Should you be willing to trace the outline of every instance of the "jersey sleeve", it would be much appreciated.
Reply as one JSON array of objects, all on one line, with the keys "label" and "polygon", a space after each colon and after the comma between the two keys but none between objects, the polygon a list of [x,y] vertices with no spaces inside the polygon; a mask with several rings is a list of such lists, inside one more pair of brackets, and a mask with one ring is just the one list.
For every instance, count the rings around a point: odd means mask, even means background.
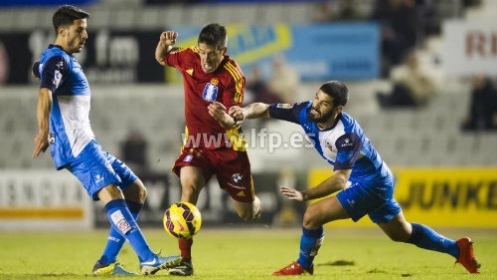
[{"label": "jersey sleeve", "polygon": [[37,61],[32,65],[32,72],[35,78],[36,77],[38,80],[40,77],[40,63],[41,62]]},{"label": "jersey sleeve", "polygon": [[334,170],[352,169],[360,153],[362,147],[362,143],[358,135],[354,133],[346,133],[337,139],[336,144],[337,151],[337,155],[336,160],[334,166]]},{"label": "jersey sleeve", "polygon": [[297,103],[293,104],[283,103],[274,103],[276,104],[271,104],[269,108],[269,114],[271,118],[283,120],[290,122],[297,123],[299,123],[298,118],[298,116],[303,108],[304,110],[305,104],[303,103]]},{"label": "jersey sleeve", "polygon": [[61,56],[54,56],[46,61],[42,66],[41,75],[41,84],[40,88],[46,88],[54,92],[66,78],[68,74],[68,65],[65,59]]},{"label": "jersey sleeve", "polygon": [[229,60],[222,66],[229,75],[222,75],[223,79],[222,83],[226,83],[225,91],[222,96],[222,103],[228,108],[229,108],[235,105],[240,106],[242,105],[244,98],[244,94],[246,82],[246,79],[242,71],[234,61]]},{"label": "jersey sleeve", "polygon": [[168,53],[164,59],[164,61],[166,65],[180,69],[181,69],[181,64],[187,54],[187,49],[183,48],[179,48],[175,47]]}]

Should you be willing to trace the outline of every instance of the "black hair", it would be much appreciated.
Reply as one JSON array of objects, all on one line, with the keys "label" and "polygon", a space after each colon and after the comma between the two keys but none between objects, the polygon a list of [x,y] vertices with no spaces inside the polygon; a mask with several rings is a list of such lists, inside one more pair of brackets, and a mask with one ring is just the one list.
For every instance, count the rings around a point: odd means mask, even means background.
[{"label": "black hair", "polygon": [[324,83],[320,88],[321,91],[333,98],[334,102],[335,107],[336,106],[340,105],[345,106],[348,100],[348,90],[347,86],[343,83],[338,81],[331,81]]},{"label": "black hair", "polygon": [[219,24],[215,23],[212,23],[205,26],[204,26],[199,35],[198,40],[198,44],[203,43],[211,46],[215,46],[219,49],[225,47],[227,47],[227,32],[225,27]]},{"label": "black hair", "polygon": [[52,22],[56,33],[57,35],[58,29],[61,26],[67,26],[72,25],[74,20],[81,19],[89,18],[90,14],[74,6],[68,5],[64,5],[60,7],[59,7],[55,13],[53,15]]}]

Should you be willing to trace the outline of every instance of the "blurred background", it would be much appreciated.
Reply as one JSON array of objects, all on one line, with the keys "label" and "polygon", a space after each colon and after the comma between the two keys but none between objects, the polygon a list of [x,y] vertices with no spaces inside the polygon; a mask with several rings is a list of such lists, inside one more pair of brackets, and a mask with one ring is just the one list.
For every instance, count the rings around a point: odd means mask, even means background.
[{"label": "blurred background", "polygon": [[[30,74],[32,65],[44,48],[55,39],[50,17],[60,4],[74,4],[89,12],[89,38],[83,52],[77,56],[90,82],[92,93],[91,121],[95,134],[105,149],[122,159],[141,176],[149,191],[148,200],[140,220],[144,226],[161,227],[162,214],[169,204],[179,199],[180,187],[170,169],[179,151],[184,122],[181,77],[173,70],[161,68],[154,59],[155,48],[162,30],[176,30],[179,34],[177,45],[187,47],[196,44],[197,35],[203,25],[216,21],[227,26],[229,38],[228,52],[241,66],[247,78],[245,102],[293,102],[311,99],[320,85],[328,80],[342,80],[349,86],[350,100],[346,110],[357,119],[374,145],[395,173],[398,181],[396,196],[409,219],[436,226],[497,228],[497,0],[350,0],[308,1],[288,0],[259,1],[227,0],[210,1],[122,0],[0,0],[0,229],[90,229],[108,225],[101,207],[89,200],[77,181],[66,171],[55,172],[49,153],[32,160],[33,139],[36,133],[36,101],[39,84]],[[298,126],[282,121],[245,121],[243,127],[248,142],[256,189],[264,204],[264,213],[258,224],[277,227],[299,226],[304,205],[286,202],[276,191],[279,185],[307,188],[328,177],[332,170],[306,142],[290,143],[290,139],[303,135]],[[200,198],[199,205],[206,226],[242,225],[215,180],[211,180]],[[358,224],[370,226],[370,222],[365,219]],[[348,226],[350,222],[339,222],[338,226]]]}]

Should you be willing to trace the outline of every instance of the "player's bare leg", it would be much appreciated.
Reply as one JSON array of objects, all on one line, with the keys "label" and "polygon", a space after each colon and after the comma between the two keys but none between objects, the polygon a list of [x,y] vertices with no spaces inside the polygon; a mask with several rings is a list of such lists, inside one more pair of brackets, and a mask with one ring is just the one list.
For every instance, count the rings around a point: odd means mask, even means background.
[{"label": "player's bare leg", "polygon": [[457,242],[453,240],[441,235],[425,225],[407,222],[402,212],[401,212],[387,223],[378,223],[378,225],[393,241],[410,243],[424,249],[446,253],[456,258],[456,263],[460,263],[471,273],[479,273],[480,269],[480,265],[475,258],[471,239],[467,237],[459,239]]},{"label": "player's bare leg", "polygon": [[254,221],[258,219],[260,217],[261,213],[261,202],[260,200],[256,195],[253,202],[240,202],[233,199],[232,200],[235,210],[240,218],[241,218],[245,221]]},{"label": "player's bare leg", "polygon": [[[192,166],[186,166],[181,168],[180,173],[180,178],[182,190],[181,197],[181,201],[189,202],[196,205],[200,192],[206,183],[206,181],[202,169]],[[191,251],[193,243],[193,238],[191,239],[178,239],[178,244],[181,254],[182,260],[181,265],[168,271],[170,275],[181,276],[189,276],[193,275],[194,271],[192,263],[192,256]]]}]

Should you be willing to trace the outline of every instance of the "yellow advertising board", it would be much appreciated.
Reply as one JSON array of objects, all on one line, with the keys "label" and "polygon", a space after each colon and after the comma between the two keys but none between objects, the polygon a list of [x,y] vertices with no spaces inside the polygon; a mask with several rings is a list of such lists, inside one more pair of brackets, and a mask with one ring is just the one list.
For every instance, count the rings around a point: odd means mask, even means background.
[{"label": "yellow advertising board", "polygon": [[[475,168],[393,168],[397,183],[394,196],[401,206],[408,221],[425,223],[432,226],[469,227],[497,227],[497,167]],[[315,186],[332,174],[332,169],[314,169],[309,172],[308,185]],[[374,225],[367,216],[355,223],[350,220],[336,221],[332,225]]]}]

